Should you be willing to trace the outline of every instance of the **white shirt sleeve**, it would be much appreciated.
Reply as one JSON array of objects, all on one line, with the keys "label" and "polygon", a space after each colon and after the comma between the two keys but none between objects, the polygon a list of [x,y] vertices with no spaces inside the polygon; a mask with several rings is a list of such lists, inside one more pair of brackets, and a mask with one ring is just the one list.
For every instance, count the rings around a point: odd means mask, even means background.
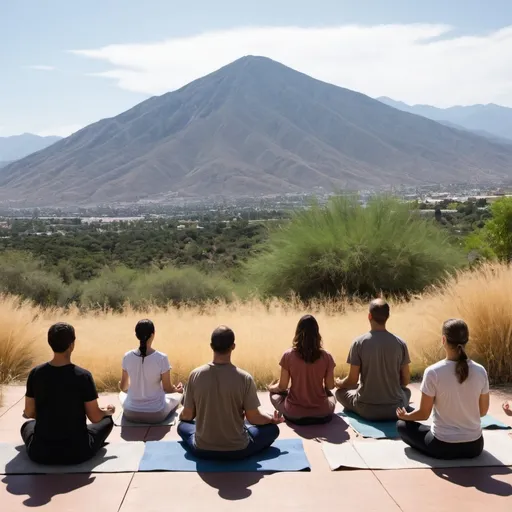
[{"label": "white shirt sleeve", "polygon": [[482,389],[481,394],[485,394],[489,393],[489,382],[487,373],[484,368],[483,374],[484,378],[484,383]]},{"label": "white shirt sleeve", "polygon": [[122,363],[122,369],[126,371],[127,371],[127,366],[126,361],[127,363],[127,357],[129,356],[125,355],[123,358]]},{"label": "white shirt sleeve", "polygon": [[172,369],[171,364],[170,366],[169,360],[167,355],[164,355],[161,359],[161,374],[162,374]]},{"label": "white shirt sleeve", "polygon": [[424,374],[421,386],[420,388],[421,392],[425,394],[430,397],[436,397],[436,375],[435,371],[427,368]]}]

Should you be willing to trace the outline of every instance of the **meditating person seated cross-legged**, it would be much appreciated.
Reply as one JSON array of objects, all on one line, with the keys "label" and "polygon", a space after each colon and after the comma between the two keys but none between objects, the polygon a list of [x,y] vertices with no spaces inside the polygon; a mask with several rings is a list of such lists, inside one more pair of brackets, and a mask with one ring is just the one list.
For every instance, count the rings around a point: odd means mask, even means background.
[{"label": "meditating person seated cross-legged", "polygon": [[355,413],[367,420],[374,421],[396,420],[396,407],[408,407],[410,400],[411,392],[407,387],[410,380],[410,360],[407,345],[402,339],[387,330],[386,326],[390,315],[390,309],[388,303],[382,299],[375,299],[370,303],[368,318],[371,330],[367,333],[355,339],[351,346],[347,361],[350,366],[349,375],[343,379],[336,379],[336,398],[347,410]]},{"label": "meditating person seated cross-legged", "polygon": [[[235,336],[232,330],[225,326],[220,326],[212,333],[210,345],[213,351],[213,361],[192,371],[185,389],[184,408],[181,413],[177,432],[183,440],[188,451],[199,458],[223,460],[233,460],[242,459],[258,453],[271,446],[280,434],[278,424],[284,420],[277,412],[273,415],[261,411],[255,383],[251,375],[232,364],[231,356],[235,348]],[[248,421],[251,425],[246,425],[244,418]]]},{"label": "meditating person seated cross-legged", "polygon": [[268,387],[272,404],[289,422],[297,424],[318,424],[325,423],[331,420],[335,407],[336,401],[330,390],[334,388],[334,373],[335,363],[331,354],[322,348],[322,339],[316,319],[310,315],[305,315],[299,320],[296,330],[292,348],[285,352],[280,360],[281,372],[279,382],[272,384]]},{"label": "meditating person seated cross-legged", "polygon": [[[465,349],[469,338],[469,331],[465,321],[457,319],[451,319],[444,322],[442,330],[442,342],[446,355],[445,359],[425,369],[421,389],[422,395],[419,409],[408,413],[402,408],[397,410],[397,429],[403,441],[420,452],[438,459],[456,459],[477,457],[483,452],[484,442],[480,418],[487,414],[489,407],[489,384],[486,370],[480,365],[468,359]],[[429,419],[433,408],[432,428],[417,422]]]},{"label": "meditating person seated cross-legged", "polygon": [[152,348],[155,337],[155,327],[151,320],[145,319],[138,322],[135,329],[136,336],[139,341],[138,349],[127,352],[124,356],[122,366],[122,376],[119,386],[121,391],[120,400],[123,406],[123,416],[131,422],[157,424],[163,422],[179,405],[182,399],[183,387],[181,383],[176,386],[172,385],[170,374],[171,367],[167,355]]},{"label": "meditating person seated cross-legged", "polygon": [[[73,364],[70,359],[75,346],[75,330],[70,324],[58,323],[51,326],[48,332],[48,342],[53,352],[52,361],[36,366],[30,373],[27,379],[24,417],[34,419],[24,423],[21,429],[21,435],[26,447],[29,458],[35,462],[48,465],[65,465],[81,463],[93,457],[104,444],[113,427],[112,415],[116,408],[110,404],[105,410],[98,406],[98,397],[94,381],[90,372]],[[91,421],[92,425],[87,425],[86,417]]]}]

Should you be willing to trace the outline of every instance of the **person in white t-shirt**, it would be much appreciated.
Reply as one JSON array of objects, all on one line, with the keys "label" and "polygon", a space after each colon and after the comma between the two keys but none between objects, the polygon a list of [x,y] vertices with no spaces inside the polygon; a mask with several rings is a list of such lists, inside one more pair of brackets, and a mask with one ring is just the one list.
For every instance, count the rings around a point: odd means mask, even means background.
[{"label": "person in white t-shirt", "polygon": [[[484,367],[468,359],[465,348],[469,339],[469,330],[466,323],[459,319],[450,319],[443,323],[442,334],[443,345],[447,357],[426,369],[421,386],[422,395],[419,409],[409,413],[402,408],[397,409],[398,422],[397,426],[400,437],[406,443],[417,450],[437,459],[465,459],[477,457],[482,453],[484,445],[480,418],[487,414],[489,407],[489,385],[487,373]],[[433,409],[432,427],[417,422],[429,419]]]},{"label": "person in white t-shirt", "polygon": [[122,376],[119,386],[121,391],[120,396],[124,416],[130,421],[142,423],[162,423],[172,411],[176,409],[181,402],[183,390],[183,386],[180,382],[177,386],[172,385],[170,375],[171,367],[167,355],[152,348],[155,335],[155,327],[151,320],[146,319],[138,322],[135,329],[135,333],[140,343],[138,349],[127,352],[124,356],[122,366]]}]

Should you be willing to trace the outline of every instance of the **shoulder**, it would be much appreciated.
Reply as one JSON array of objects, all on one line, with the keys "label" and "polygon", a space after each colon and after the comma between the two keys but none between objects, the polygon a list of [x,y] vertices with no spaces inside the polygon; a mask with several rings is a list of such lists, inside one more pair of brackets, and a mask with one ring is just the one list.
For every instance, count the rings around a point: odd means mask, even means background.
[{"label": "shoulder", "polygon": [[253,376],[248,372],[242,369],[235,366],[234,368],[242,380],[247,384],[251,383],[255,383]]},{"label": "shoulder", "polygon": [[360,345],[361,344],[365,341],[369,339],[371,339],[372,335],[371,331],[366,333],[361,335],[355,338],[352,342],[352,346]]},{"label": "shoulder", "polygon": [[156,354],[159,359],[168,359],[168,355],[162,352],[157,350],[156,352],[155,350],[155,356]]},{"label": "shoulder", "polygon": [[88,379],[93,379],[92,373],[89,371],[81,367],[74,365],[74,372],[76,376]]},{"label": "shoulder", "polygon": [[487,378],[487,372],[484,366],[471,360],[468,363],[471,369],[476,371],[481,374],[486,376]]},{"label": "shoulder", "polygon": [[324,349],[322,349],[321,352],[321,357],[328,360],[332,360],[334,359],[331,353],[328,351]]},{"label": "shoulder", "polygon": [[446,366],[446,361],[442,360],[427,367],[424,372],[424,377],[435,375],[438,372],[443,370]]},{"label": "shoulder", "polygon": [[210,366],[209,364],[205,364],[192,370],[189,376],[189,379],[193,379],[204,373],[209,371],[210,370]]},{"label": "shoulder", "polygon": [[39,373],[47,367],[49,366],[48,363],[43,363],[39,365],[38,365],[31,370],[29,374],[35,375],[33,374]]},{"label": "shoulder", "polygon": [[282,355],[282,360],[286,360],[296,355],[296,351],[292,348],[288,348]]},{"label": "shoulder", "polygon": [[406,347],[407,345],[407,344],[404,339],[403,339],[397,335],[389,331],[385,331],[388,335],[389,336],[395,340],[401,345]]},{"label": "shoulder", "polygon": [[129,359],[135,357],[137,357],[132,349],[124,354],[123,359]]}]

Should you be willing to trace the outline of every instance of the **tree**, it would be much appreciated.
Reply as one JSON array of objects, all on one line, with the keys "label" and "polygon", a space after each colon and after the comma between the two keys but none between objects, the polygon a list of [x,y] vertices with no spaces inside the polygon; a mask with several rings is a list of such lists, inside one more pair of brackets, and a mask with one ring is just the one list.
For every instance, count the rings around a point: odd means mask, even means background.
[{"label": "tree", "polygon": [[512,197],[504,197],[491,204],[492,219],[487,222],[484,228],[484,234],[491,248],[499,260],[508,262],[512,260]]}]

